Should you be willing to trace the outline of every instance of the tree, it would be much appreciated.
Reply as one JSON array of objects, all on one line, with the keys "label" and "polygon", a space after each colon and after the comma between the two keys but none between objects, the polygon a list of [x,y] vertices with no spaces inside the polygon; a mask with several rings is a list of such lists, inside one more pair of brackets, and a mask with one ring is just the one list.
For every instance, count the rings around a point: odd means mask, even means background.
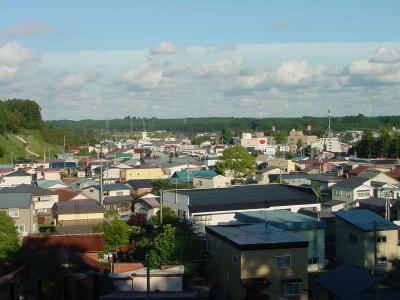
[{"label": "tree", "polygon": [[280,131],[276,131],[274,134],[275,140],[277,144],[285,144],[287,143],[288,135],[287,131],[281,130]]},{"label": "tree", "polygon": [[118,219],[114,219],[111,223],[104,225],[104,244],[105,242],[104,249],[105,251],[110,252],[112,251],[117,252],[120,247],[129,243],[130,229],[128,225],[122,220]]},{"label": "tree", "polygon": [[[175,213],[171,208],[163,206],[162,211],[163,220],[163,224],[171,224],[175,225],[178,223],[178,219]],[[161,225],[160,218],[161,210],[158,210],[156,214],[151,218],[152,222],[156,225]]]},{"label": "tree", "polygon": [[297,150],[299,150],[303,148],[303,141],[300,139],[298,139],[296,144]]},{"label": "tree", "polygon": [[0,145],[0,158],[1,158],[5,156],[5,152],[4,148]]},{"label": "tree", "polygon": [[216,168],[218,172],[223,174],[227,173],[232,176],[236,179],[254,173],[256,168],[256,163],[255,159],[252,155],[248,153],[246,149],[239,145],[236,145],[225,149],[222,156],[216,164]]},{"label": "tree", "polygon": [[128,224],[131,226],[136,226],[143,227],[147,220],[147,217],[145,213],[136,213],[131,215],[128,221]]},{"label": "tree", "polygon": [[163,227],[163,232],[156,236],[151,244],[150,249],[147,254],[147,258],[151,268],[155,269],[160,267],[161,264],[169,264],[175,262],[176,260],[175,254],[177,245],[176,236],[176,228],[169,224],[168,224]]},{"label": "tree", "polygon": [[15,224],[11,217],[10,217],[4,212],[0,211],[0,264],[9,261],[12,257],[19,249],[19,236],[17,231],[15,227]]},{"label": "tree", "polygon": [[226,144],[230,144],[233,137],[233,130],[230,128],[225,128],[224,130],[223,128],[222,134],[223,142]]}]

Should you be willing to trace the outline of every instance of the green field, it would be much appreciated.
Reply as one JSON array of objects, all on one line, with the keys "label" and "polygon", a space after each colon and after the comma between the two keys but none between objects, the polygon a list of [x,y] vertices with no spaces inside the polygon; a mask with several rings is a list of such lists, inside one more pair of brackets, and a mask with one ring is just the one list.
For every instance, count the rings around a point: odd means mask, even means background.
[{"label": "green field", "polygon": [[45,142],[39,130],[23,130],[18,136],[22,138],[28,142],[28,149],[33,152],[39,155],[39,157],[30,154],[25,151],[27,144],[17,139],[16,135],[0,135],[0,144],[5,151],[4,157],[0,158],[0,163],[9,163],[13,160],[26,158],[31,159],[43,159],[44,149],[46,152],[46,157],[48,157],[50,152],[50,157],[54,157],[54,154],[58,153],[60,149],[60,146],[51,145]]}]

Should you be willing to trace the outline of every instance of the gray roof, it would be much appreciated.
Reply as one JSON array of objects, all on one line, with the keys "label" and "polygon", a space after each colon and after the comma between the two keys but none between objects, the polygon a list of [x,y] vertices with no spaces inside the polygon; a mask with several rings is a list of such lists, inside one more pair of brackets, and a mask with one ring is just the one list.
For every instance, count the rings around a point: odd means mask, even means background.
[{"label": "gray roof", "polygon": [[296,173],[292,174],[282,174],[282,179],[309,179],[310,174],[300,173]]},{"label": "gray roof", "polygon": [[[131,189],[127,186],[121,183],[117,183],[113,184],[104,184],[103,187],[103,191],[112,191],[125,190],[129,190]],[[97,188],[96,189],[100,190],[100,185],[97,185],[93,187]]]},{"label": "gray roof", "polygon": [[59,202],[58,202],[54,204],[52,209],[54,214],[58,215],[61,214],[67,214],[90,213],[103,213],[105,212],[105,208],[96,201],[85,201],[73,200],[75,201]]},{"label": "gray roof", "polygon": [[132,197],[129,195],[126,195],[122,196],[105,196],[103,200],[104,203],[106,204],[121,203],[130,202],[132,201]]},{"label": "gray roof", "polygon": [[279,184],[267,184],[265,185],[243,185],[224,188],[208,189],[178,190],[178,194],[189,196],[189,206],[190,212],[198,212],[221,211],[231,210],[254,209],[270,207],[293,205],[311,204],[318,203],[317,196],[311,187],[301,187]]},{"label": "gray roof", "polygon": [[338,188],[342,189],[353,190],[361,186],[370,179],[362,177],[360,177],[356,176],[358,177],[350,177],[339,182],[332,186],[332,189]]},{"label": "gray roof", "polygon": [[160,207],[160,201],[159,197],[155,198],[145,198],[139,199],[141,200],[137,202],[143,202],[148,205],[148,206],[152,208],[156,208]]},{"label": "gray roof", "polygon": [[320,228],[325,228],[325,221],[320,221],[318,222],[317,218],[312,217],[300,214],[285,210],[274,210],[272,211],[260,211],[240,212],[235,214],[235,219],[242,222],[247,223],[262,223],[266,222],[269,224],[284,230],[291,231],[302,230],[306,230]]},{"label": "gray roof", "polygon": [[[384,208],[386,204],[386,199],[384,198],[375,197],[371,197],[369,198],[356,200],[356,202],[360,203],[362,205],[369,206],[380,207]],[[393,206],[397,207],[400,205],[400,201],[396,199],[390,199],[390,205]]]},{"label": "gray roof", "polygon": [[0,193],[0,209],[15,208],[29,208],[31,203],[32,195],[31,193],[16,193],[12,192],[14,193]]},{"label": "gray roof", "polygon": [[51,190],[32,185],[26,184],[22,184],[14,187],[6,187],[2,189],[0,189],[0,193],[30,193],[34,196],[40,196],[57,195],[57,193]]},{"label": "gray roof", "polygon": [[337,299],[345,299],[358,300],[365,299],[364,294],[367,290],[373,286],[375,282],[374,278],[371,274],[359,267],[348,263],[345,263],[341,265],[323,275],[315,280],[315,283],[321,286],[337,297]]},{"label": "gray roof", "polygon": [[368,179],[372,179],[377,176],[381,174],[381,173],[384,174],[383,172],[376,170],[368,169],[363,171],[357,176],[360,177],[366,178]]},{"label": "gray roof", "polygon": [[272,249],[294,247],[294,246],[301,247],[308,247],[308,241],[304,239],[279,228],[269,225],[266,226],[263,222],[258,224],[239,226],[207,226],[205,231],[227,242],[233,246],[241,250]]},{"label": "gray roof", "polygon": [[334,212],[335,215],[340,218],[363,231],[374,231],[374,225],[376,225],[376,230],[380,231],[391,230],[399,230],[400,227],[389,221],[385,219],[379,215],[367,209],[352,209],[354,210],[343,211],[345,210]]},{"label": "gray roof", "polygon": [[338,200],[331,200],[329,201],[323,202],[322,204],[323,206],[327,206],[329,207],[337,205],[344,204],[346,203],[346,201]]},{"label": "gray roof", "polygon": [[9,173],[5,175],[2,176],[5,177],[10,177],[21,176],[25,177],[30,176],[31,178],[31,174],[28,173],[21,169],[18,170],[11,173]]},{"label": "gray roof", "polygon": [[279,169],[279,167],[274,167],[270,166],[268,167],[267,167],[257,170],[256,173],[260,173],[258,174],[264,173],[277,169]]},{"label": "gray roof", "polygon": [[314,181],[327,182],[337,182],[343,180],[343,178],[338,177],[334,176],[330,176],[325,174],[311,174],[310,176],[309,174],[309,179]]}]

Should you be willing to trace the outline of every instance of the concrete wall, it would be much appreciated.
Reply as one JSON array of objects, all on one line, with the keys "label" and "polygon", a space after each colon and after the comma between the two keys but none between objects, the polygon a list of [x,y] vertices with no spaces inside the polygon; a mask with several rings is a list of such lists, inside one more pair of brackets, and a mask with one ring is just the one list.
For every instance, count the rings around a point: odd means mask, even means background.
[{"label": "concrete wall", "polygon": [[151,168],[139,169],[134,168],[136,169],[125,169],[121,171],[121,176],[125,181],[137,179],[161,179],[164,175],[161,168]]},{"label": "concrete wall", "polygon": [[79,213],[77,214],[62,214],[58,215],[57,220],[58,222],[65,221],[70,221],[85,220],[83,221],[90,220],[96,220],[105,218],[103,213]]},{"label": "concrete wall", "polygon": [[32,179],[31,176],[16,176],[14,177],[3,177],[1,181],[0,182],[0,186],[13,186],[23,184],[30,184],[32,183]]},{"label": "concrete wall", "polygon": [[12,211],[19,211],[19,217],[12,217],[13,221],[14,221],[17,228],[17,229],[22,236],[27,236],[25,235],[36,233],[37,231],[37,224],[32,205],[28,208],[16,208],[0,209],[3,211],[7,214],[11,216],[10,213]]},{"label": "concrete wall", "polygon": [[230,182],[229,178],[226,177],[221,175],[219,175],[212,178],[197,177],[193,177],[193,183],[194,187],[199,188],[217,188],[230,186]]}]

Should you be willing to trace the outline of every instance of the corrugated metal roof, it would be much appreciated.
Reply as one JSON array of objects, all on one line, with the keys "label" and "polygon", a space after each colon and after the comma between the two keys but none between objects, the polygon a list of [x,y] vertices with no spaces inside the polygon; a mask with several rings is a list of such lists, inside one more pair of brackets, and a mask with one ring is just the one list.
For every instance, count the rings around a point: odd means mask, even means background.
[{"label": "corrugated metal roof", "polygon": [[320,220],[319,223],[316,218],[300,214],[285,210],[276,210],[272,211],[261,211],[241,212],[235,214],[235,219],[243,222],[250,223],[262,223],[266,222],[271,225],[275,226],[281,229],[290,231],[301,230],[305,230],[319,228],[325,228],[326,225],[324,221]]},{"label": "corrugated metal roof", "polygon": [[3,209],[8,208],[29,208],[32,198],[32,194],[30,193],[0,193],[0,209],[3,208]]},{"label": "corrugated metal roof", "polygon": [[36,186],[27,184],[23,184],[13,187],[6,187],[2,189],[0,189],[0,193],[30,193],[34,196],[39,196],[58,195],[54,191]]},{"label": "corrugated metal roof", "polygon": [[214,232],[219,236],[230,241],[234,244],[238,246],[267,245],[270,244],[276,244],[299,243],[304,242],[308,244],[307,240],[271,225],[266,226],[263,222],[258,224],[249,225],[241,226],[206,226],[208,232]]},{"label": "corrugated metal roof", "polygon": [[54,204],[53,208],[53,212],[58,215],[61,214],[76,214],[81,213],[79,214],[86,213],[103,213],[105,212],[105,208],[96,201],[82,201],[76,200],[78,201],[63,202],[59,202]]},{"label": "corrugated metal roof", "polygon": [[376,230],[380,231],[391,230],[399,230],[400,227],[378,215],[370,210],[366,209],[352,209],[354,210],[343,211],[338,211],[333,213],[338,217],[355,226],[363,231],[374,231],[374,225],[376,225]]},{"label": "corrugated metal roof", "polygon": [[339,182],[332,186],[332,189],[339,188],[352,190],[362,185],[369,180],[368,178],[360,177],[350,177],[348,178],[343,180]]}]

